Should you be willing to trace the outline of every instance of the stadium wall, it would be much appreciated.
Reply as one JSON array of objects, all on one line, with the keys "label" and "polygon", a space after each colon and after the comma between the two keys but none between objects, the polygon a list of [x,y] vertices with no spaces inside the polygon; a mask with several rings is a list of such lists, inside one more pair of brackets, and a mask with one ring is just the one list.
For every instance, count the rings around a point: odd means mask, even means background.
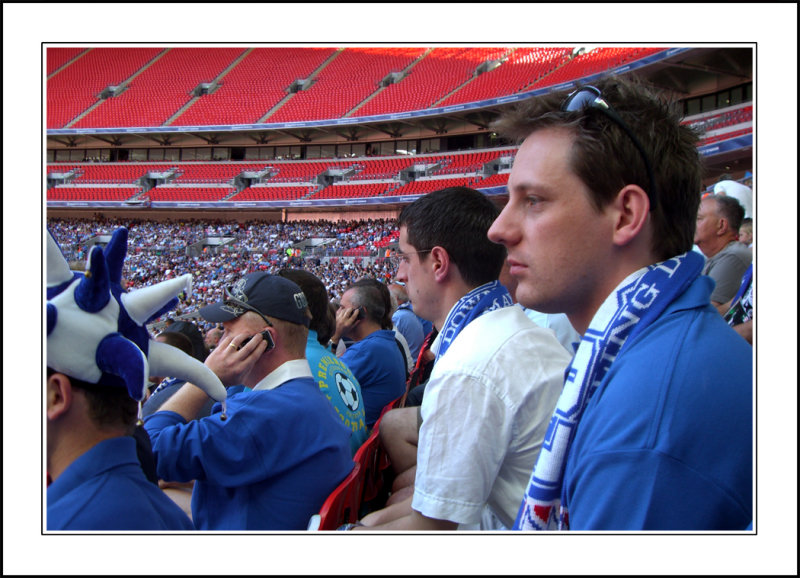
[{"label": "stadium wall", "polygon": [[355,220],[396,219],[399,214],[399,209],[393,209],[362,211],[318,211],[234,210],[220,211],[186,210],[182,211],[173,209],[160,210],[152,209],[123,209],[102,207],[91,209],[46,208],[46,218],[76,218],[91,219],[99,215],[121,219],[138,219],[159,222],[186,220],[216,220],[242,223],[254,220],[260,220],[266,222],[285,222],[326,220],[334,222]]}]

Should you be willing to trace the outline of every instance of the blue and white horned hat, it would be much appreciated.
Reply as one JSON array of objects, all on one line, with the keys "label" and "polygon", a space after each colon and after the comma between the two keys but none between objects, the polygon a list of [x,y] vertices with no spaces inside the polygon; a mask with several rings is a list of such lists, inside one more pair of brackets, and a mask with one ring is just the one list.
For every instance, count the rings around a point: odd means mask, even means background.
[{"label": "blue and white horned hat", "polygon": [[192,275],[188,274],[128,293],[121,286],[123,264],[127,253],[128,229],[120,228],[114,232],[105,250],[95,245],[88,254],[86,273],[72,272],[52,234],[48,230],[47,259],[47,365],[52,369],[88,383],[127,388],[130,397],[141,403],[145,398],[149,375],[176,377],[195,384],[213,399],[222,402],[222,418],[225,418],[226,389],[217,376],[204,364],[175,347],[151,339],[145,325],[175,307],[178,293],[191,291]]}]

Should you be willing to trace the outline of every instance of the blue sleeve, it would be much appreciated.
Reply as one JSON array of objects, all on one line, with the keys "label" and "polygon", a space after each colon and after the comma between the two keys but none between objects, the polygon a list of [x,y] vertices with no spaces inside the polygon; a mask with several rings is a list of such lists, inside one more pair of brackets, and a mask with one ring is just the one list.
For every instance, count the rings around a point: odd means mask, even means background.
[{"label": "blue sleeve", "polygon": [[[158,412],[145,419],[145,427],[150,435],[159,478],[169,481],[207,480],[222,486],[242,486],[262,480],[274,469],[281,459],[275,445],[267,442],[275,437],[274,431],[280,422],[277,415],[272,418],[260,407],[258,419],[254,417],[255,411],[242,403],[234,410],[230,406],[227,420],[222,420],[219,413],[186,423],[179,414],[167,411]],[[253,431],[250,424],[259,424],[260,431]]]},{"label": "blue sleeve", "polygon": [[363,386],[362,382],[365,374],[365,367],[369,360],[369,355],[364,355],[359,353],[359,348],[357,342],[351,346],[347,348],[340,358],[350,370],[359,382]]},{"label": "blue sleeve", "polygon": [[742,298],[744,294],[750,286],[752,279],[753,269],[752,262],[748,268],[743,275],[739,289],[733,299],[733,303],[735,303]]},{"label": "blue sleeve", "polygon": [[584,456],[576,466],[570,479],[578,481],[564,488],[564,499],[569,511],[569,526],[572,531],[611,530],[742,530],[751,519],[751,514],[745,511],[717,485],[673,458],[652,450],[604,452]]},{"label": "blue sleeve", "polygon": [[393,320],[398,329],[406,339],[415,362],[418,356],[425,337],[423,333],[422,325],[413,313],[409,312],[407,315],[396,315]]}]

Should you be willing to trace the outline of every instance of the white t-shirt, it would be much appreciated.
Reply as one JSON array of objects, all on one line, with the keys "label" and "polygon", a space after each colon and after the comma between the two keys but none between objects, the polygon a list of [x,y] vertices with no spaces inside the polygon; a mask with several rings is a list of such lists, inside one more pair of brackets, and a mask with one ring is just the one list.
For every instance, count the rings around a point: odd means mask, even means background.
[{"label": "white t-shirt", "polygon": [[553,330],[557,339],[566,349],[573,356],[581,339],[581,335],[574,329],[566,315],[562,313],[552,314],[543,313],[527,308],[523,308],[526,315],[539,326]]},{"label": "white t-shirt", "polygon": [[571,357],[550,330],[539,327],[526,316],[520,307],[507,307],[482,315],[462,330],[443,357],[436,362],[425,391],[421,411],[423,421],[419,434],[416,477],[412,508],[428,517],[452,521],[464,525],[480,524],[486,504],[505,527],[512,527],[552,414],[562,389],[565,370]]}]

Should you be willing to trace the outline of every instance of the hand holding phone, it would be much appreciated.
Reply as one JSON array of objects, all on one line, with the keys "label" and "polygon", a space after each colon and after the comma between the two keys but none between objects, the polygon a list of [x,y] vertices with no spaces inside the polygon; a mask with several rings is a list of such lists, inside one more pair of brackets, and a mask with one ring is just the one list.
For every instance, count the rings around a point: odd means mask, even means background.
[{"label": "hand holding phone", "polygon": [[[273,349],[275,346],[274,341],[268,329],[266,329],[261,332],[262,339],[267,342],[267,351]],[[240,344],[239,349],[245,346],[255,335],[254,335],[247,338]]]}]

